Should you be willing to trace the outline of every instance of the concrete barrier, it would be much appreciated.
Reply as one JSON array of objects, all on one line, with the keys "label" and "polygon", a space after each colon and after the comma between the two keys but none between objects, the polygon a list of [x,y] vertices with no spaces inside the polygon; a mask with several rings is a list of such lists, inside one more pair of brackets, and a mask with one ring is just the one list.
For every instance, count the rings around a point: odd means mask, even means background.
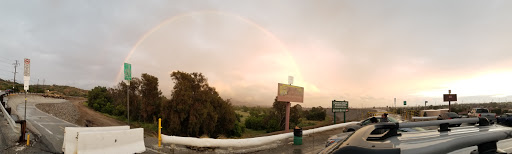
[{"label": "concrete barrier", "polygon": [[90,131],[78,132],[77,151],[78,154],[99,154],[103,153],[108,154],[114,153],[119,154],[125,154],[141,153],[145,151],[144,137],[144,133],[143,128],[138,128],[134,129],[124,130],[102,131]]},{"label": "concrete barrier", "polygon": [[65,127],[64,134],[64,139],[62,149],[63,152],[67,154],[76,154],[77,152],[77,143],[78,133],[88,131],[88,132],[103,131],[122,130],[130,130],[129,126],[113,126],[111,127]]},{"label": "concrete barrier", "polygon": [[[162,142],[164,143],[182,145],[192,146],[199,147],[234,147],[238,148],[245,147],[260,146],[264,145],[281,140],[293,137],[293,132],[287,133],[269,136],[260,137],[244,139],[218,139],[204,138],[186,137],[172,136],[162,135]],[[342,127],[353,124],[357,124],[359,122],[347,122],[349,123],[344,123],[333,125],[312,129],[303,131],[303,135],[307,135],[315,133]]]}]

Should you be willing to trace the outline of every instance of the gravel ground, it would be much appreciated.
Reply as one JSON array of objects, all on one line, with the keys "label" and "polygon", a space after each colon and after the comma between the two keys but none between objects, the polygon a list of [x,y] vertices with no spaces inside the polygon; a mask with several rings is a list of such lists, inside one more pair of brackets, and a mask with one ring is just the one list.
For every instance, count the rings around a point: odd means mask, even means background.
[{"label": "gravel ground", "polygon": [[74,104],[69,102],[64,102],[66,103],[50,103],[40,104],[36,104],[37,109],[38,109],[44,112],[52,115],[56,117],[71,123],[75,124],[80,116],[78,110]]}]

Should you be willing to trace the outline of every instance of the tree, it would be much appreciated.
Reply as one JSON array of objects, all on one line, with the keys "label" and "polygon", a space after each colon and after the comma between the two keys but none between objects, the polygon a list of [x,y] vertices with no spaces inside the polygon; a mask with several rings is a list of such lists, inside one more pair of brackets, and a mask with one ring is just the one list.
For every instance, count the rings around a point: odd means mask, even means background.
[{"label": "tree", "polygon": [[316,107],[314,107],[310,110],[306,116],[307,119],[310,120],[321,121],[325,120],[326,114],[325,110],[320,106]]},{"label": "tree", "polygon": [[142,100],[141,101],[141,117],[144,122],[149,121],[153,121],[154,123],[159,114],[159,110],[162,98],[161,98],[162,93],[158,88],[158,78],[154,76],[150,75],[146,73],[141,74],[142,81],[141,79],[141,84],[140,91]]},{"label": "tree", "polygon": [[200,73],[189,73],[177,71],[170,74],[175,84],[173,88],[173,92],[170,100],[162,104],[162,116],[167,126],[166,131],[172,135],[189,136],[193,136],[198,137],[204,134],[206,134],[214,138],[221,134],[228,135],[233,134],[236,124],[236,115],[232,106],[229,100],[223,100],[214,88],[209,86],[205,77]]},{"label": "tree", "polygon": [[283,102],[277,101],[277,96],[274,100],[273,107],[273,113],[271,113],[271,118],[270,116],[268,121],[271,119],[273,119],[278,126],[280,128],[277,130],[284,130],[285,126],[286,114],[286,106],[288,102]]},{"label": "tree", "polygon": [[108,92],[106,87],[97,86],[90,91],[88,93],[88,106],[92,108],[97,111],[99,111],[105,113],[111,114],[111,113],[113,109],[111,102],[112,104],[112,98]]},{"label": "tree", "polygon": [[293,126],[297,126],[300,122],[300,118],[302,118],[302,109],[301,105],[297,104],[293,106],[290,110],[290,127],[293,128]]},{"label": "tree", "polygon": [[128,87],[130,89],[129,96],[130,120],[141,120],[141,101],[142,99],[140,93],[140,86],[142,81],[138,78],[134,77],[131,79],[129,87],[126,83],[122,81],[117,84],[114,88],[109,88],[109,92],[113,98],[113,106],[115,109],[112,114],[113,115],[122,116],[126,116],[127,114],[126,110],[127,108],[127,91]]}]

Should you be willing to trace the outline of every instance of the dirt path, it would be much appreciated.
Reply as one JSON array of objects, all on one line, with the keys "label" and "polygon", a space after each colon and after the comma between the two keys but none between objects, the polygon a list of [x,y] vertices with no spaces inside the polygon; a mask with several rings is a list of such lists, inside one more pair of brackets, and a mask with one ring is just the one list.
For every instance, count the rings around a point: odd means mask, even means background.
[{"label": "dirt path", "polygon": [[111,126],[118,126],[125,125],[127,124],[120,121],[106,116],[89,108],[82,103],[86,100],[84,99],[72,99],[74,100],[70,100],[75,106],[78,110],[80,114],[78,115],[80,115],[76,122],[77,125],[87,127],[92,127]]},{"label": "dirt path", "polygon": [[78,98],[70,97],[66,99],[67,103],[51,103],[37,104],[36,107],[42,111],[74,124],[84,127],[94,127],[111,126],[115,126],[126,125],[126,124],[118,120],[111,118],[93,110],[89,108],[82,103],[87,100],[84,98]]}]

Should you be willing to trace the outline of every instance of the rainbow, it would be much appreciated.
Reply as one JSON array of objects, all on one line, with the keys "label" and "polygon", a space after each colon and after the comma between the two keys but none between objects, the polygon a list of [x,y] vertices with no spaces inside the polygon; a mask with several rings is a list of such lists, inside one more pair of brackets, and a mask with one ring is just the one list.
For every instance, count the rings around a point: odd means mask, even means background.
[{"label": "rainbow", "polygon": [[[285,52],[290,61],[294,68],[295,74],[296,75],[295,79],[299,81],[303,78],[298,68],[297,64],[291,55],[287,47],[283,44],[281,40],[277,38],[274,34],[270,32],[266,29],[252,21],[248,19],[238,15],[224,12],[214,11],[200,11],[196,12],[186,13],[182,14],[171,17],[165,20],[148,31],[137,41],[128,54],[125,59],[124,62],[128,63],[130,59],[140,44],[142,43],[155,32],[162,28],[164,26],[178,21],[187,17],[191,17],[196,15],[205,14],[214,14],[224,16],[233,17],[238,20],[248,24],[256,28],[272,39],[274,41],[276,41],[280,49]],[[113,84],[119,83],[122,78],[124,64],[120,65],[120,70],[115,80],[117,82]],[[284,80],[287,77],[283,77]]]}]

